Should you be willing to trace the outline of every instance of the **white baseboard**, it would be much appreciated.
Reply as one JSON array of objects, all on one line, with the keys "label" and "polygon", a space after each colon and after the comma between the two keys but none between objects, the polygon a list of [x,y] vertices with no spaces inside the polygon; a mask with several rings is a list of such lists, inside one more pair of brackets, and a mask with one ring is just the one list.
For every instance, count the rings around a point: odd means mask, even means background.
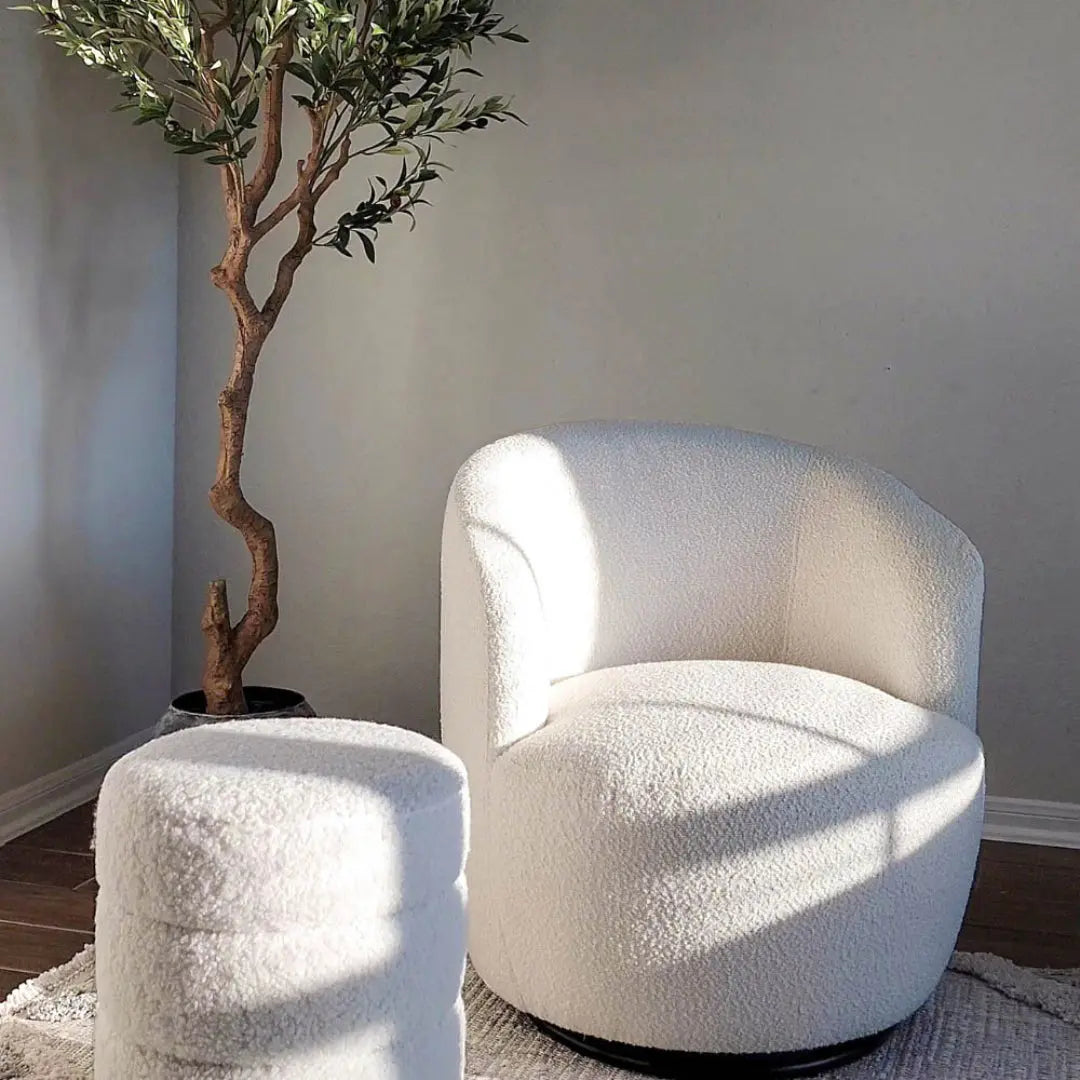
[{"label": "white baseboard", "polygon": [[97,793],[105,774],[114,762],[149,739],[153,731],[151,727],[90,756],[0,796],[0,846],[13,839],[92,799]]},{"label": "white baseboard", "polygon": [[990,840],[1080,849],[1080,804],[1002,797],[987,796],[986,801],[983,838]]}]

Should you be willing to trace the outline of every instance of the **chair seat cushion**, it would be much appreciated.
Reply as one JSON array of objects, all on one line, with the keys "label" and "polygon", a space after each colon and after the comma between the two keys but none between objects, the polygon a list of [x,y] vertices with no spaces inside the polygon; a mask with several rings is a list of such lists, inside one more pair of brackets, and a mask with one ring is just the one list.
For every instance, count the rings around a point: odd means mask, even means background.
[{"label": "chair seat cushion", "polygon": [[516,935],[515,978],[501,981],[516,1005],[564,1027],[590,1022],[586,1034],[636,1044],[705,1051],[757,1052],[825,1045],[869,1034],[906,1018],[930,994],[954,943],[979,841],[983,765],[980,741],[966,725],[847,678],[788,665],[752,662],[697,661],[644,664],[595,671],[554,685],[547,725],[506,749],[494,762],[492,796],[506,865],[501,907],[503,935]]},{"label": "chair seat cushion", "polygon": [[[644,797],[649,812],[697,806],[703,795],[709,808],[753,803],[753,820],[760,829],[821,802],[819,785],[829,785],[830,821],[842,820],[845,801],[855,813],[869,809],[862,796],[872,772],[873,801],[888,809],[889,785],[900,799],[949,775],[954,750],[977,752],[979,741],[965,725],[849,678],[786,664],[732,661],[693,661],[642,664],[598,670],[554,685],[548,722],[529,743],[527,754],[552,754],[581,766],[598,786],[606,779],[618,791],[619,811],[634,813],[634,801]],[[814,798],[800,800],[800,792],[810,791]]]}]

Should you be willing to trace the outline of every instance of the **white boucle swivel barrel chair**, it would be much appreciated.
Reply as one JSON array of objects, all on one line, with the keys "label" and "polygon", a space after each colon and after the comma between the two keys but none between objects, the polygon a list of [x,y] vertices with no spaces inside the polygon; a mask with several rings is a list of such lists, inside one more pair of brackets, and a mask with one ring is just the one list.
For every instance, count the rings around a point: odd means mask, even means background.
[{"label": "white boucle swivel barrel chair", "polygon": [[442,718],[444,742],[465,760],[471,788],[473,837],[468,866],[471,958],[484,983],[551,1033],[590,1054],[666,1076],[697,1075],[724,1065],[751,1075],[800,1075],[867,1053],[928,998],[946,967],[968,898],[982,829],[983,760],[975,720],[983,583],[980,556],[962,533],[890,475],[830,452],[727,429],[600,422],[560,426],[504,439],[475,453],[454,479],[443,533]]}]

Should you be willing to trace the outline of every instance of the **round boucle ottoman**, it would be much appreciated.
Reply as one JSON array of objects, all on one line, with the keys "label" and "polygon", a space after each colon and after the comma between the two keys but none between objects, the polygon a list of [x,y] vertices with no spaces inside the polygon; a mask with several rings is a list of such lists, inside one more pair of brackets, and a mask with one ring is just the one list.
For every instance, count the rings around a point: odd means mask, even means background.
[{"label": "round boucle ottoman", "polygon": [[230,722],[179,732],[151,742],[115,764],[104,781],[97,810],[97,984],[99,999],[95,1040],[95,1080],[247,1080],[251,1078],[326,1080],[460,1080],[463,1074],[464,1021],[460,995],[465,963],[464,866],[467,832],[464,770],[455,756],[428,738],[401,729],[356,721],[319,719],[262,719]]}]

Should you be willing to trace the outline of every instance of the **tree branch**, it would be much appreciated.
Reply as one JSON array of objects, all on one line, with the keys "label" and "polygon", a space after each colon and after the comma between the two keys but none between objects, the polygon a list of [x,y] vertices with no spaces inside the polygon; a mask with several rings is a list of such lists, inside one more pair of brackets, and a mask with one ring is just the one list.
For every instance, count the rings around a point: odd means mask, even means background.
[{"label": "tree branch", "polygon": [[260,312],[247,284],[247,273],[253,241],[244,223],[243,200],[244,186],[239,164],[220,166],[220,172],[229,232],[226,250],[220,262],[210,272],[211,280],[226,296],[234,312],[239,332],[251,335],[260,322]]},{"label": "tree branch", "polygon": [[259,644],[274,630],[278,620],[278,553],[274,524],[250,505],[242,488],[240,478],[252,388],[257,362],[271,327],[262,316],[251,295],[246,278],[252,243],[244,222],[242,174],[232,164],[221,169],[229,231],[228,247],[220,264],[211,273],[213,281],[227,296],[236,316],[237,330],[232,372],[218,399],[220,419],[219,453],[215,480],[208,497],[217,516],[241,534],[250,555],[252,567],[246,612],[235,626],[231,628],[223,582],[212,584],[202,623],[208,646],[203,682],[210,712],[237,713],[245,711],[241,673]]},{"label": "tree branch", "polygon": [[297,162],[297,184],[290,199],[294,197],[298,221],[297,237],[293,245],[280,259],[272,289],[260,312],[262,319],[269,329],[274,325],[291,290],[297,269],[313,248],[317,232],[315,217],[316,205],[319,197],[314,186],[317,178],[322,152],[323,139],[329,119],[329,112],[308,109],[307,113],[311,127],[311,144],[307,158]]},{"label": "tree branch", "polygon": [[347,135],[340,145],[337,157],[315,188],[313,193],[316,204],[326,192],[338,179],[350,159],[351,137]]},{"label": "tree branch", "polygon": [[[302,196],[300,180],[297,185],[264,217],[250,226],[249,231],[252,243],[257,243],[290,215],[300,204]],[[312,187],[311,193],[316,204],[338,179],[350,159],[351,135],[346,134],[337,145],[338,155],[322,175],[322,179]],[[319,148],[312,180],[319,180],[319,171],[323,164],[327,122],[324,118],[319,139]],[[302,176],[305,169],[310,169],[310,156],[299,171]]]},{"label": "tree branch", "polygon": [[200,15],[200,20],[203,32],[208,35],[211,40],[223,30],[230,26],[235,18],[235,0],[226,0],[221,17],[210,23],[202,22]]},{"label": "tree branch", "polygon": [[289,216],[299,203],[300,193],[298,188],[294,188],[292,192],[279,203],[262,219],[251,226],[250,233],[253,243],[256,243]]},{"label": "tree branch", "polygon": [[275,323],[291,290],[296,273],[303,261],[313,248],[317,232],[315,221],[315,201],[310,180],[301,180],[301,185],[297,208],[298,227],[296,240],[279,262],[273,287],[261,310],[262,318],[271,326]]},{"label": "tree branch", "polygon": [[219,579],[210,583],[200,626],[208,643],[203,682],[207,710],[212,713],[239,714],[247,709],[242,686],[233,676],[232,659],[236,642],[230,620],[226,581]]},{"label": "tree branch", "polygon": [[[221,432],[216,479],[210,491],[211,505],[220,518],[241,534],[252,560],[252,575],[245,614],[230,632],[228,643],[233,675],[242,670],[257,647],[275,628],[278,618],[278,558],[275,529],[271,521],[252,507],[241,488],[240,476],[254,373],[269,327],[258,327],[250,338],[241,330],[238,336],[232,373],[219,397]],[[207,613],[203,623],[215,623],[214,617]]]},{"label": "tree branch", "polygon": [[265,112],[265,139],[260,160],[251,181],[247,184],[244,194],[245,223],[249,228],[254,225],[257,213],[268,195],[278,174],[282,158],[282,142],[284,87],[287,64],[292,60],[295,38],[290,29],[274,60],[266,91]]},{"label": "tree branch", "polygon": [[227,593],[227,583],[223,578],[210,583],[207,596],[207,602],[201,619],[201,629],[215,647],[224,654],[230,650],[232,645],[232,630]]}]

